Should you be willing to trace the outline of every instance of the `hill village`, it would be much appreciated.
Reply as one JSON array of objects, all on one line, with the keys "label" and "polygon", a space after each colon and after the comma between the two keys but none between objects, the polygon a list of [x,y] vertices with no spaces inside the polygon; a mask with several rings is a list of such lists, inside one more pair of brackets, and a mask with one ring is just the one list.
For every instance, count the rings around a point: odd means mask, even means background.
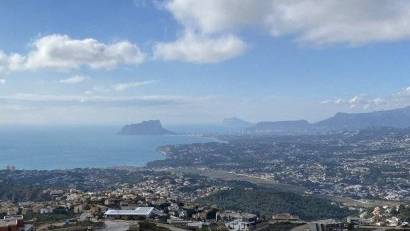
[{"label": "hill village", "polygon": [[[361,227],[373,227],[400,228],[407,227],[409,217],[404,217],[405,213],[410,214],[410,208],[403,205],[387,203],[372,207],[346,206],[351,215],[342,219],[324,219],[313,221],[306,221],[291,213],[274,213],[270,215],[225,209],[212,204],[206,205],[198,203],[199,199],[223,192],[227,192],[238,186],[251,191],[256,187],[251,184],[241,184],[237,182],[227,182],[209,179],[204,177],[159,171],[135,170],[126,169],[116,170],[105,170],[111,178],[92,174],[101,170],[88,170],[82,169],[52,172],[46,171],[22,171],[11,169],[1,171],[2,185],[6,185],[11,181],[37,181],[30,189],[37,188],[36,195],[30,195],[26,192],[16,191],[9,194],[3,194],[0,203],[0,213],[4,215],[4,219],[0,221],[0,230],[109,230],[110,226],[121,224],[125,230],[199,230],[204,228],[214,230],[271,230],[277,227],[287,228],[302,227],[306,230],[343,230]],[[143,176],[136,183],[115,183],[113,179],[117,177],[135,179],[132,174],[137,174]],[[69,187],[59,185],[62,178],[69,181]],[[101,185],[107,186],[101,189]]]}]

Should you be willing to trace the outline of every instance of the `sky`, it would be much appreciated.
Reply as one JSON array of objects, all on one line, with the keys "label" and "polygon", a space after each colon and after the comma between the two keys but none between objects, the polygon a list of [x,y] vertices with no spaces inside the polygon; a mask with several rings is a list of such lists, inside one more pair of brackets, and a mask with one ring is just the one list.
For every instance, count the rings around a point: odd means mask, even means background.
[{"label": "sky", "polygon": [[365,112],[410,106],[410,0],[291,0],[287,1],[273,0],[82,0],[66,1],[44,0],[2,0],[0,4],[0,124],[121,124],[159,118],[164,124],[200,124],[219,123],[223,118],[235,116],[253,122],[304,119],[313,122],[329,117],[338,112]]}]

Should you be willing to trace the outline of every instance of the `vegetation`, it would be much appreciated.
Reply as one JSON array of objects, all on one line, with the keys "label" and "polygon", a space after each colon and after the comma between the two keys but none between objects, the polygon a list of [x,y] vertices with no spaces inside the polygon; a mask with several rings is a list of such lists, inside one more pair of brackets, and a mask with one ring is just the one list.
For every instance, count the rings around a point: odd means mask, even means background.
[{"label": "vegetation", "polygon": [[87,169],[55,170],[48,171],[44,170],[17,170],[13,171],[5,170],[0,170],[0,199],[5,201],[10,200],[15,202],[26,201],[49,201],[52,199],[49,193],[43,193],[44,190],[51,189],[62,189],[75,188],[84,191],[97,191],[115,189],[117,185],[126,183],[131,184],[135,184],[143,180],[144,175],[162,174],[160,173],[154,173],[150,171],[138,170],[133,171],[129,170],[113,169]]},{"label": "vegetation", "polygon": [[67,211],[68,212],[58,212],[46,214],[32,213],[25,214],[24,216],[26,220],[32,220],[32,219],[36,221],[36,223],[51,223],[64,221],[72,218],[73,216],[73,214],[72,213]]},{"label": "vegetation", "polygon": [[139,223],[139,228],[137,229],[133,229],[131,226],[129,230],[147,231],[169,231],[169,229],[162,227],[161,227],[154,223],[148,221],[144,221]]},{"label": "vegetation", "polygon": [[38,186],[28,185],[23,185],[12,182],[3,182],[1,183],[0,192],[0,200],[22,201],[37,201],[50,200],[50,197],[47,196],[42,193],[43,188]]},{"label": "vegetation", "polygon": [[275,224],[270,224],[265,227],[259,228],[260,227],[255,227],[260,231],[286,231],[291,230],[296,227],[298,226],[305,225],[302,223],[303,224],[287,223],[277,223]]},{"label": "vegetation", "polygon": [[404,221],[409,222],[410,222],[410,206],[405,206],[401,205],[399,208],[398,214],[399,212],[399,218]]},{"label": "vegetation", "polygon": [[305,220],[312,220],[328,218],[343,218],[351,214],[349,210],[344,208],[340,208],[337,204],[333,203],[329,200],[312,196],[302,195],[294,193],[279,191],[269,188],[258,188],[250,190],[236,188],[236,189],[220,192],[199,200],[197,201],[202,204],[215,205],[221,208],[253,213],[259,213],[260,215],[269,217],[274,213],[290,213],[296,215]]}]

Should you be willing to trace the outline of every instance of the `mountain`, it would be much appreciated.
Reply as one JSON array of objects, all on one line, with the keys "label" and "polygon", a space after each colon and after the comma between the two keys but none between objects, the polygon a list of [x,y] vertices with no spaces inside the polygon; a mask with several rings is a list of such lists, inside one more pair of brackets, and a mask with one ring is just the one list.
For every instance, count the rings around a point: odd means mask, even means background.
[{"label": "mountain", "polygon": [[[370,128],[410,128],[410,107],[396,109],[363,113],[338,113],[327,119],[312,124],[305,120],[281,121],[272,122],[266,121],[253,124],[235,117],[223,119],[223,125],[228,128],[240,129],[246,133],[259,135],[270,134],[286,135],[299,134],[314,134],[345,130],[360,130]],[[120,132],[120,134],[129,135],[159,135],[174,134],[176,133],[163,128],[159,120],[150,120],[137,124],[132,124],[124,126]]]},{"label": "mountain", "polygon": [[410,128],[410,106],[408,107],[390,110],[369,112],[367,113],[336,113],[333,117],[311,124],[305,120],[304,120],[269,122],[260,122],[250,127],[246,128],[246,133],[251,134],[314,134],[331,132],[335,131],[360,130],[370,128],[396,128],[401,129],[406,128]]},{"label": "mountain", "polygon": [[249,122],[238,118],[236,117],[232,117],[230,118],[225,118],[222,122],[222,123],[225,127],[236,128],[244,128],[248,127],[252,125],[253,124]]},{"label": "mountain", "polygon": [[312,126],[308,121],[304,120],[296,120],[292,121],[287,121],[265,122],[260,122],[251,127],[247,128],[246,131],[247,133],[256,134],[294,134],[305,133],[309,132],[312,128]]},{"label": "mountain", "polygon": [[366,113],[338,113],[334,116],[314,124],[316,128],[317,127],[325,129],[338,130],[352,130],[363,129],[373,127],[381,127],[402,128],[406,128],[410,127],[410,107],[406,107],[404,108],[394,109],[392,110],[378,111]]},{"label": "mountain", "polygon": [[158,120],[147,120],[149,121],[144,121],[140,123],[134,124],[125,125],[118,134],[125,135],[169,135],[176,134],[173,132],[163,128],[160,121]]}]

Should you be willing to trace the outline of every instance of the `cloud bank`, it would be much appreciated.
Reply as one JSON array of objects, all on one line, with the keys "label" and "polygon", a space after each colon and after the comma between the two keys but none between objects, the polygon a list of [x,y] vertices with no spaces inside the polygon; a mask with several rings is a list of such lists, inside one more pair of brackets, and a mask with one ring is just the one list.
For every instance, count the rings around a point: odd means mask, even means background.
[{"label": "cloud bank", "polygon": [[410,105],[410,86],[398,91],[388,96],[382,97],[372,97],[364,95],[358,95],[348,98],[339,98],[327,100],[322,100],[321,104],[338,106],[338,107],[347,109],[368,110],[378,110],[391,109],[403,107]]},{"label": "cloud bank", "polygon": [[357,46],[375,42],[387,42],[410,39],[410,2],[406,0],[397,0],[393,1],[385,0],[286,0],[208,0],[204,1],[190,0],[170,0],[163,3],[163,8],[167,10],[183,28],[184,33],[179,36],[176,41],[158,43],[154,49],[154,57],[166,60],[175,60],[193,63],[216,63],[239,56],[245,51],[246,44],[239,36],[244,31],[250,31],[259,30],[275,38],[287,36],[295,41],[313,45],[336,44],[344,44],[352,46]]},{"label": "cloud bank", "polygon": [[373,42],[395,41],[410,38],[410,2],[406,0],[342,0],[289,0],[285,1],[279,0],[209,0],[205,1],[189,0],[171,0],[166,3],[165,8],[174,16],[177,21],[187,28],[193,29],[202,33],[210,34],[232,32],[257,27],[268,32],[272,37],[285,36],[292,36],[297,40],[317,44],[337,43],[362,44]]}]

